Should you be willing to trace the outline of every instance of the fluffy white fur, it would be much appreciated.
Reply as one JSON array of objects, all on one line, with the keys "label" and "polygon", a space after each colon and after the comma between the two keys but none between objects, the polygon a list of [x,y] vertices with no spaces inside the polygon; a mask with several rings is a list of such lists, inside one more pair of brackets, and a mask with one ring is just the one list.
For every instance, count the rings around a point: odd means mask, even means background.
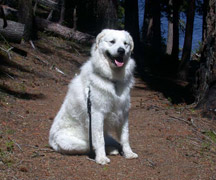
[{"label": "fluffy white fur", "polygon": [[[60,110],[55,118],[50,131],[49,142],[52,148],[58,152],[70,154],[83,154],[89,152],[89,117],[87,111],[87,100],[89,87],[91,91],[91,101],[92,131],[92,142],[96,157],[95,156],[95,161],[100,164],[106,164],[110,162],[110,159],[106,156],[105,147],[105,141],[106,137],[110,139],[109,132],[114,131],[117,133],[118,141],[120,142],[124,156],[129,159],[138,157],[138,155],[132,152],[129,142],[128,117],[128,113],[130,105],[130,90],[134,83],[133,72],[135,66],[135,62],[130,56],[133,49],[133,40],[127,31],[121,31],[105,29],[97,36],[96,41],[92,48],[90,59],[82,66],[80,74],[73,79],[69,85],[69,89]],[[122,56],[123,64],[118,66],[115,62],[115,57],[119,56],[118,48],[123,48],[125,52]],[[113,148],[112,154],[117,154],[117,150]]]}]

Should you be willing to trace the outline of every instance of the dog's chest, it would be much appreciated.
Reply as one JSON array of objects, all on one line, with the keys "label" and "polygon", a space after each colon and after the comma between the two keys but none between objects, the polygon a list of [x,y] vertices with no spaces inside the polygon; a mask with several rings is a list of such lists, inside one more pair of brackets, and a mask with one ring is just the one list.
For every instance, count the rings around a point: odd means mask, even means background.
[{"label": "dog's chest", "polygon": [[113,83],[113,85],[112,90],[108,91],[105,102],[106,101],[109,104],[105,107],[109,107],[109,112],[118,116],[118,114],[122,112],[128,106],[130,98],[129,95],[129,91],[131,91],[127,88],[126,88],[124,84],[117,83]]},{"label": "dog's chest", "polygon": [[91,99],[95,108],[101,110],[106,113],[111,112],[115,113],[116,114],[120,111],[125,110],[125,108],[129,106],[130,96],[130,88],[127,82],[117,82],[111,81],[107,79],[102,78],[99,76],[94,76],[94,79],[92,76],[91,81],[91,87],[90,85],[91,93]]},{"label": "dog's chest", "polygon": [[121,99],[121,96],[125,95],[123,94],[127,92],[124,91],[127,90],[125,86],[125,84],[116,82],[113,82],[113,87],[115,94],[114,92],[114,96],[116,96]]}]

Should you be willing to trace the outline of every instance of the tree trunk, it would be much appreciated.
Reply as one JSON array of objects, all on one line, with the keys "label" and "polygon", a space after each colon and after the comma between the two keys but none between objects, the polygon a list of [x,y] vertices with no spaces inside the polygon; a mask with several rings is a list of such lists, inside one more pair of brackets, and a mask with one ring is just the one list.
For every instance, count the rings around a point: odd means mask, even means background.
[{"label": "tree trunk", "polygon": [[77,7],[75,6],[73,10],[73,28],[75,32],[77,29]]},{"label": "tree trunk", "polygon": [[19,22],[25,24],[24,35],[23,37],[25,41],[27,41],[31,39],[32,39],[33,35],[33,13],[32,4],[32,0],[19,0],[19,7],[18,18]]},{"label": "tree trunk", "polygon": [[153,64],[157,64],[160,62],[161,46],[161,24],[160,20],[161,16],[160,5],[160,1],[158,0],[153,1],[149,0],[146,0],[145,3],[145,10],[143,26],[143,43],[147,51],[145,53],[149,55],[150,56],[152,60],[151,60],[150,64],[155,65]]},{"label": "tree trunk", "polygon": [[24,24],[18,23],[13,21],[7,20],[7,27],[5,28],[3,28],[3,25],[4,23],[2,19],[0,19],[0,34],[7,40],[13,42],[20,43],[24,33]]},{"label": "tree trunk", "polygon": [[173,45],[172,52],[171,54],[173,59],[177,62],[178,62],[179,48],[179,6],[180,6],[179,2],[174,0],[173,3]]},{"label": "tree trunk", "polygon": [[96,11],[97,17],[97,31],[100,32],[101,30],[106,28],[115,29],[117,28],[117,21],[118,23],[117,14],[117,0],[97,0],[97,6]]},{"label": "tree trunk", "polygon": [[173,31],[173,22],[169,21],[168,24],[168,28],[167,41],[166,50],[166,54],[171,55],[172,54],[173,44],[173,34],[174,36]]},{"label": "tree trunk", "polygon": [[168,18],[168,31],[167,42],[166,53],[169,55],[171,55],[172,59],[177,66],[178,61],[179,47],[179,1],[169,0],[169,8],[170,10]]},{"label": "tree trunk", "polygon": [[153,35],[153,21],[152,8],[152,4],[151,0],[145,0],[145,9],[143,22],[142,33],[142,40],[144,45],[147,46],[151,46],[152,39]]},{"label": "tree trunk", "polygon": [[207,30],[206,32],[207,28],[207,24],[206,19],[207,15],[207,11],[209,0],[203,0],[203,20],[202,35],[202,40],[203,42],[205,38],[206,40],[207,34]]},{"label": "tree trunk", "polygon": [[126,30],[130,33],[133,38],[135,46],[135,47],[134,51],[136,55],[138,51],[139,41],[139,28],[138,11],[138,0],[126,0],[125,3],[125,30]]},{"label": "tree trunk", "polygon": [[159,52],[160,52],[161,40],[161,35],[160,20],[161,16],[160,7],[160,1],[158,0],[154,1],[148,0],[146,0],[145,5],[145,13],[143,27],[143,38],[144,44],[145,44],[152,47]]},{"label": "tree trunk", "polygon": [[160,5],[160,1],[158,0],[154,1],[153,2],[153,35],[154,33],[153,40],[153,47],[156,51],[157,52],[160,54],[161,50],[161,24],[160,17],[161,19]]},{"label": "tree trunk", "polygon": [[77,28],[83,32],[89,32],[93,34],[98,34],[102,29],[107,28],[115,29],[118,28],[117,8],[118,6],[117,0],[83,0],[81,1],[77,1],[77,19],[78,17],[77,24]]},{"label": "tree trunk", "polygon": [[181,61],[179,68],[179,75],[182,79],[186,79],[187,75],[187,67],[188,63],[190,60],[191,51],[192,47],[192,43],[193,27],[194,23],[195,9],[195,0],[191,0],[189,4],[189,6],[187,14],[187,18],[186,27],[184,43],[182,56]]},{"label": "tree trunk", "polygon": [[203,109],[204,113],[209,116],[210,114],[212,118],[216,119],[216,52],[216,25],[215,27],[216,21],[216,5],[215,0],[208,0],[206,8],[207,8],[207,12],[205,21],[206,25],[206,29],[204,29],[205,34],[204,38],[203,45],[200,62],[200,67],[197,72],[196,75],[196,83],[194,88],[195,90],[196,100],[198,104],[198,107]]},{"label": "tree trunk", "polygon": [[0,14],[3,20],[3,27],[2,25],[3,28],[7,27],[7,21],[6,16],[4,10],[2,6],[0,6]]},{"label": "tree trunk", "polygon": [[83,0],[81,1],[77,1],[77,29],[83,32],[89,32],[93,34],[97,34],[97,30],[96,15],[96,10],[97,0]]},{"label": "tree trunk", "polygon": [[60,18],[58,23],[61,24],[63,23],[65,16],[65,0],[61,0],[59,1],[61,9],[60,14]]},{"label": "tree trunk", "polygon": [[171,9],[168,15],[168,31],[167,40],[166,53],[169,55],[171,55],[173,47],[173,35],[174,37],[173,30],[174,32],[173,27],[174,29],[173,24],[173,10],[172,12],[173,6],[173,0],[169,0],[169,8]]}]

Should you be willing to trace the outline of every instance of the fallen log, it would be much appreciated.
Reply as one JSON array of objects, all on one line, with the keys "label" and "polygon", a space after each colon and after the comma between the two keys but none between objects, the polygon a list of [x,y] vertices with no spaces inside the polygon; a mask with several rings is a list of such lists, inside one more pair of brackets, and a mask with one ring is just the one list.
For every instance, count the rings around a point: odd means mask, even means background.
[{"label": "fallen log", "polygon": [[[4,23],[3,19],[0,18],[0,34],[7,40],[11,42],[20,43],[24,33],[24,27],[25,25],[23,24],[8,20],[7,21],[7,26],[8,27],[4,28],[3,29]],[[1,36],[0,38],[2,39]]]},{"label": "fallen log", "polygon": [[6,17],[9,15],[13,15],[11,16],[15,15],[16,17],[17,13],[17,10],[13,8],[6,5],[1,5],[1,6],[3,9],[4,13]]},{"label": "fallen log", "polygon": [[95,38],[94,36],[84,33],[83,33],[79,31],[75,31],[75,30],[61,25],[57,23],[52,22],[47,20],[36,17],[35,19],[37,27],[40,30],[44,30],[52,32],[63,37],[68,39],[72,39],[80,43],[88,44],[92,44],[94,42]]},{"label": "fallen log", "polygon": [[53,10],[57,10],[58,12],[59,8],[58,3],[54,1],[50,0],[34,0],[35,2],[36,3],[37,3],[46,7]]}]

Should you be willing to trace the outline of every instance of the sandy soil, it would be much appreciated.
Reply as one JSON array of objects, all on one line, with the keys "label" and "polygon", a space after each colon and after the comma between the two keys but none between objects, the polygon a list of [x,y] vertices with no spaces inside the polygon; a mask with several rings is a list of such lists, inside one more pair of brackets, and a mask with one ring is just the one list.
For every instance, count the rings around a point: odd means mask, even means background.
[{"label": "sandy soil", "polygon": [[152,75],[148,72],[141,78],[136,74],[136,83],[131,93],[132,99],[132,106],[130,112],[130,139],[133,150],[139,155],[139,159],[127,160],[121,156],[110,156],[111,162],[109,165],[101,166],[92,161],[88,160],[88,156],[84,155],[80,156],[73,156],[63,155],[55,152],[48,146],[48,133],[53,120],[65,96],[70,79],[78,72],[81,65],[88,57],[88,48],[58,38],[43,36],[35,44],[36,48],[35,50],[28,44],[23,44],[19,47],[28,52],[27,58],[12,52],[12,58],[10,61],[6,55],[0,57],[0,175],[0,179],[11,180],[26,180],[30,179],[35,180],[45,180],[104,179],[120,179],[124,180],[131,179],[180,179],[178,180],[186,179],[190,180],[194,179],[216,179],[216,123],[214,120],[203,118],[198,111],[194,109],[193,105],[187,103],[188,98],[185,87],[187,83],[173,80]]}]

